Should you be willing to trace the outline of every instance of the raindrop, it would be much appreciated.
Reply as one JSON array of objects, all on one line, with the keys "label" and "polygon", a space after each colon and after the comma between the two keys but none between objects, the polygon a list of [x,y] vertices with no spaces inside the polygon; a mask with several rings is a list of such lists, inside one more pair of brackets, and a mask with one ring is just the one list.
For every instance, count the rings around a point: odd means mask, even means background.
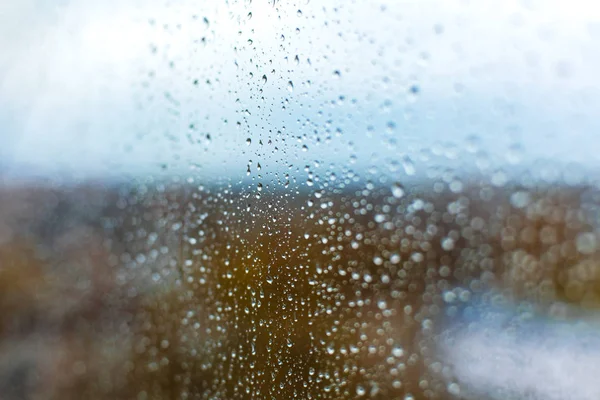
[{"label": "raindrop", "polygon": [[596,236],[592,233],[582,233],[577,236],[576,241],[576,246],[578,251],[582,254],[589,255],[595,253],[597,249],[597,240]]},{"label": "raindrop", "polygon": [[454,240],[451,238],[447,237],[443,239],[441,243],[443,249],[447,251],[450,251],[454,249]]},{"label": "raindrop", "polygon": [[366,394],[366,390],[363,386],[359,385],[356,388],[356,394],[359,396],[364,396]]},{"label": "raindrop", "polygon": [[460,395],[460,386],[456,383],[452,383],[448,385],[448,391],[451,395],[456,396]]},{"label": "raindrop", "polygon": [[394,347],[392,350],[392,355],[397,358],[399,358],[403,357],[404,353],[404,350],[400,347]]},{"label": "raindrop", "polygon": [[414,163],[410,157],[405,155],[402,159],[402,165],[406,174],[410,176],[414,175],[416,171]]},{"label": "raindrop", "polygon": [[399,183],[394,183],[391,188],[392,194],[395,198],[400,198],[404,197],[405,193],[404,186]]},{"label": "raindrop", "polygon": [[527,192],[522,191],[518,191],[516,192],[515,192],[511,195],[510,200],[511,204],[516,208],[524,208],[528,206],[531,201],[531,197],[529,193]]}]

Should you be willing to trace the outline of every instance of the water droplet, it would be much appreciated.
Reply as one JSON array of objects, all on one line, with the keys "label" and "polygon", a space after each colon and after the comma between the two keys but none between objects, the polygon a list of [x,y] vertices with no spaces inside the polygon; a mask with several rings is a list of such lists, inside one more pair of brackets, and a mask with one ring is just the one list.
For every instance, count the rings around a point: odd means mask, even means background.
[{"label": "water droplet", "polygon": [[448,385],[448,392],[452,395],[456,396],[460,395],[460,386],[456,383],[452,383]]},{"label": "water droplet", "polygon": [[397,358],[399,358],[403,356],[404,354],[404,350],[400,347],[394,347],[392,350],[392,355]]},{"label": "water droplet", "polygon": [[596,251],[597,247],[597,241],[596,236],[592,233],[582,233],[577,236],[576,241],[576,246],[578,251],[582,254],[588,255],[592,254]]},{"label": "water droplet", "polygon": [[450,251],[454,249],[454,241],[452,238],[446,237],[447,238],[442,239],[441,244],[443,249],[447,251]]},{"label": "water droplet", "polygon": [[457,297],[455,293],[451,291],[448,291],[444,293],[443,298],[444,302],[449,303],[453,303],[455,300],[456,302]]},{"label": "water droplet", "polygon": [[531,201],[531,197],[529,193],[524,191],[517,191],[512,194],[510,198],[510,201],[514,208],[524,208],[528,206]]},{"label": "water droplet", "polygon": [[410,176],[414,175],[416,171],[414,163],[410,157],[405,155],[402,159],[402,163],[405,173]]},{"label": "water droplet", "polygon": [[356,392],[358,396],[364,396],[366,394],[366,390],[363,386],[359,385],[356,388]]},{"label": "water droplet", "polygon": [[394,183],[391,188],[392,194],[393,196],[397,198],[402,198],[405,194],[404,186],[399,183]]}]

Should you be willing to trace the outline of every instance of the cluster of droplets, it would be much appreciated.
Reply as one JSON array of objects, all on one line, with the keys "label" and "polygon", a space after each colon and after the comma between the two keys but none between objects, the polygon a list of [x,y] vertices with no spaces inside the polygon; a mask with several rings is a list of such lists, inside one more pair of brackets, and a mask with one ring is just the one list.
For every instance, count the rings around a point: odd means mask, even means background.
[{"label": "cluster of droplets", "polygon": [[[436,119],[435,111],[426,111],[431,88],[418,78],[436,55],[417,47],[414,37],[384,40],[349,26],[355,7],[307,5],[300,10],[275,1],[266,8],[249,1],[230,4],[225,11],[234,31],[227,42],[212,16],[194,16],[189,24],[149,23],[180,38],[180,30],[193,37],[193,60],[170,58],[170,45],[154,43],[149,50],[155,56],[144,79],[141,102],[158,103],[168,111],[164,119],[147,123],[173,128],[159,134],[168,139],[174,165],[186,157],[184,148],[193,147],[188,175],[174,189],[124,196],[131,220],[117,223],[131,227],[124,240],[143,244],[121,257],[126,270],[146,269],[161,294],[144,304],[146,311],[138,317],[143,328],[136,352],[148,359],[146,373],[167,378],[150,382],[144,393],[172,393],[182,398],[382,398],[458,398],[464,393],[445,360],[436,352],[436,339],[447,322],[464,314],[477,301],[500,305],[512,301],[531,301],[543,308],[558,300],[600,303],[594,284],[600,281],[597,235],[589,225],[580,205],[579,186],[560,193],[535,182],[554,182],[559,174],[547,164],[514,180],[514,171],[497,165],[522,166],[524,150],[517,133],[508,128],[510,141],[500,163],[493,159],[469,124],[462,136],[422,146],[418,122]],[[152,89],[151,80],[165,70],[187,83],[159,93]],[[403,20],[383,5],[372,10],[383,24]],[[438,23],[429,29],[422,40],[439,40],[447,28]],[[335,45],[354,41],[367,47],[364,61],[352,47]],[[310,51],[321,38],[318,32],[329,34],[324,50]],[[323,18],[325,30],[306,29],[315,18]],[[209,55],[220,60],[218,65],[206,66],[197,60]],[[457,98],[466,90],[459,81],[453,85]],[[404,78],[404,59],[415,58]],[[198,106],[200,97],[207,101],[207,110]],[[128,202],[143,202],[141,211]],[[178,136],[182,127],[187,139]],[[226,75],[236,78],[226,84]],[[141,228],[151,222],[154,229]]]}]

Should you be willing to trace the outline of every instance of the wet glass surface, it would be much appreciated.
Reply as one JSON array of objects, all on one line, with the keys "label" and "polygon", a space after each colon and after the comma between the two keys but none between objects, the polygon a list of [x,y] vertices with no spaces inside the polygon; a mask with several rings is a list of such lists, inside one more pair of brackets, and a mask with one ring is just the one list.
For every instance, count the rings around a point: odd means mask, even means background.
[{"label": "wet glass surface", "polygon": [[598,399],[600,354],[598,308],[600,304],[600,198],[598,130],[600,10],[583,1],[352,1],[65,1],[54,3],[31,0],[0,5],[0,336],[0,399],[508,399]]}]

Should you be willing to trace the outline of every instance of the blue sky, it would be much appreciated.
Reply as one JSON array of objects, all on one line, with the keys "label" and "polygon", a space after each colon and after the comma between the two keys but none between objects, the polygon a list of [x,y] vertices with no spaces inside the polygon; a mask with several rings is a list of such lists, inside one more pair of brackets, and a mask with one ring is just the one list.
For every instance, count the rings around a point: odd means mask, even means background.
[{"label": "blue sky", "polygon": [[333,170],[353,169],[360,173],[373,168],[399,179],[412,172],[403,167],[403,160],[411,160],[419,174],[431,167],[460,164],[461,168],[490,170],[532,165],[538,160],[565,165],[572,162],[594,169],[600,165],[598,140],[600,88],[597,72],[600,68],[600,8],[589,1],[398,1],[327,1],[273,2],[269,0],[230,2],[194,1],[168,3],[156,1],[25,1],[0,4],[0,108],[2,169],[13,175],[55,176],[74,173],[80,177],[107,178],[129,175],[176,173],[210,179],[223,176],[244,177],[250,164],[252,173],[272,174],[300,170],[316,162]]}]

